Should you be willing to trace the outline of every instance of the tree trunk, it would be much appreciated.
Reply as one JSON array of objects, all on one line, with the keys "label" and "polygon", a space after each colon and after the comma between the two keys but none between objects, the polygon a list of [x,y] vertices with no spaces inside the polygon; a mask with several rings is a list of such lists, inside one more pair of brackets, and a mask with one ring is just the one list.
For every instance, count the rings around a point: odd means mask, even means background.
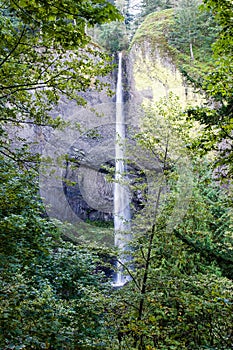
[{"label": "tree trunk", "polygon": [[190,54],[191,60],[194,60],[193,47],[191,40],[190,42]]}]

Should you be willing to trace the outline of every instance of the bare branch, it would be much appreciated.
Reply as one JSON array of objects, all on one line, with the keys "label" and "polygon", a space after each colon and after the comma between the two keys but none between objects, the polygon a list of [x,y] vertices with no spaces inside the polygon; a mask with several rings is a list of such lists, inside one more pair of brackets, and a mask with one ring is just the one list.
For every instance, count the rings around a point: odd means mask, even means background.
[{"label": "bare branch", "polygon": [[127,272],[130,276],[134,282],[137,288],[140,290],[140,287],[136,280],[132,274],[129,268],[123,263],[122,262],[121,260],[117,259],[117,261],[123,268],[124,266],[124,270],[125,268]]}]

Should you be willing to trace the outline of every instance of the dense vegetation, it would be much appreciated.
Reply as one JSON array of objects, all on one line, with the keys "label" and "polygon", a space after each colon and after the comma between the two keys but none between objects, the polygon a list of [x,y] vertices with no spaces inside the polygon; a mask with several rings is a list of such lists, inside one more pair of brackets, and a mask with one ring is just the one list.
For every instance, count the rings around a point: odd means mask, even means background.
[{"label": "dense vegetation", "polygon": [[[233,13],[231,0],[205,0],[205,12],[199,12],[199,1],[143,1],[142,15],[174,7],[173,24],[166,33],[166,41],[180,56],[182,69],[187,79],[209,98],[205,108],[190,109],[184,113],[174,94],[156,104],[146,106],[141,130],[134,134],[134,146],[149,155],[152,163],[159,164],[159,172],[152,167],[146,175],[150,180],[150,191],[143,191],[145,184],[140,181],[132,183],[132,191],[144,192],[143,209],[136,213],[132,228],[133,236],[130,253],[134,260],[134,266],[125,266],[132,279],[121,289],[112,289],[110,280],[103,271],[110,271],[107,262],[116,254],[109,249],[68,242],[58,228],[47,218],[39,196],[37,163],[38,157],[32,157],[26,148],[25,140],[17,139],[17,149],[11,145],[11,128],[25,124],[59,126],[63,121],[49,117],[49,111],[64,94],[80,103],[86,103],[77,93],[94,87],[101,88],[101,82],[96,78],[108,73],[111,67],[106,63],[107,55],[98,49],[86,32],[86,25],[104,25],[98,35],[110,52],[128,47],[124,26],[102,24],[112,20],[120,20],[121,16],[112,4],[106,0],[76,1],[41,1],[14,0],[0,3],[0,20],[2,24],[0,51],[1,94],[0,99],[1,116],[0,199],[0,250],[1,268],[0,311],[0,349],[136,349],[145,350],[189,349],[230,350],[233,346],[233,237],[232,188],[232,81]],[[197,121],[202,125],[197,134],[193,132]],[[120,33],[112,44],[112,33]],[[191,31],[184,29],[187,24]]]},{"label": "dense vegetation", "polygon": [[95,271],[99,259],[95,254],[83,248],[61,240],[57,228],[47,219],[42,217],[43,210],[38,195],[38,186],[35,174],[31,171],[25,171],[16,167],[13,163],[5,160],[1,156],[1,229],[1,246],[0,250],[1,258],[1,324],[0,343],[1,349],[70,349],[85,344],[85,349],[102,341],[105,337],[103,310],[104,304],[99,301],[107,291],[103,276]]}]

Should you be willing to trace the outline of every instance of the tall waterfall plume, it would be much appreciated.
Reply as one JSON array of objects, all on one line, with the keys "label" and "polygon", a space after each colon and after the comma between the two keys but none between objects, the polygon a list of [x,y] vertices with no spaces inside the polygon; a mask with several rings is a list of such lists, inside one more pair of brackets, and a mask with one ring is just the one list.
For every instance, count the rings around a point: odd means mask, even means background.
[{"label": "tall waterfall plume", "polygon": [[114,196],[114,219],[115,241],[115,246],[119,248],[120,254],[118,265],[118,269],[115,281],[114,282],[114,286],[119,287],[124,285],[130,278],[128,274],[123,272],[123,265],[129,260],[129,256],[127,256],[127,249],[128,243],[131,238],[130,231],[130,197],[129,190],[126,184],[126,172],[127,168],[125,160],[125,143],[126,131],[123,98],[122,75],[122,54],[120,51],[119,56],[116,97],[116,132],[115,155],[115,173]]}]

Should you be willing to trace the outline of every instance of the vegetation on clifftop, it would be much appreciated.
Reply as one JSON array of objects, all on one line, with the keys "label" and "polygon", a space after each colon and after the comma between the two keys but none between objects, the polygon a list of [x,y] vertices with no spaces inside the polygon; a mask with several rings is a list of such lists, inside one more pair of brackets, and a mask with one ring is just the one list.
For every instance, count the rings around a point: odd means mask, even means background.
[{"label": "vegetation on clifftop", "polygon": [[[211,49],[211,45],[214,41],[214,37],[210,38],[206,33],[204,28],[202,34],[199,34],[199,40],[194,39],[193,50],[195,54],[195,57],[190,58],[190,51],[188,39],[186,39],[183,33],[189,29],[187,28],[183,28],[183,23],[182,25],[177,22],[175,10],[173,8],[161,11],[153,12],[148,15],[139,27],[136,32],[131,43],[130,47],[137,44],[143,47],[143,43],[149,43],[151,52],[156,49],[161,52],[161,56],[168,55],[173,61],[173,62],[182,72],[187,71],[194,78],[200,79],[201,73],[205,74],[205,71],[212,67]],[[201,20],[206,21],[208,17],[205,12]],[[212,33],[211,28],[210,31]]]},{"label": "vegetation on clifftop", "polygon": [[158,12],[155,12],[148,15],[139,27],[136,32],[131,43],[131,48],[135,44],[139,43],[148,42],[152,45],[151,49],[153,49],[154,45],[158,45],[163,50],[165,46],[169,51],[173,49],[169,46],[166,38],[173,23],[173,19],[174,9],[169,9]]}]

